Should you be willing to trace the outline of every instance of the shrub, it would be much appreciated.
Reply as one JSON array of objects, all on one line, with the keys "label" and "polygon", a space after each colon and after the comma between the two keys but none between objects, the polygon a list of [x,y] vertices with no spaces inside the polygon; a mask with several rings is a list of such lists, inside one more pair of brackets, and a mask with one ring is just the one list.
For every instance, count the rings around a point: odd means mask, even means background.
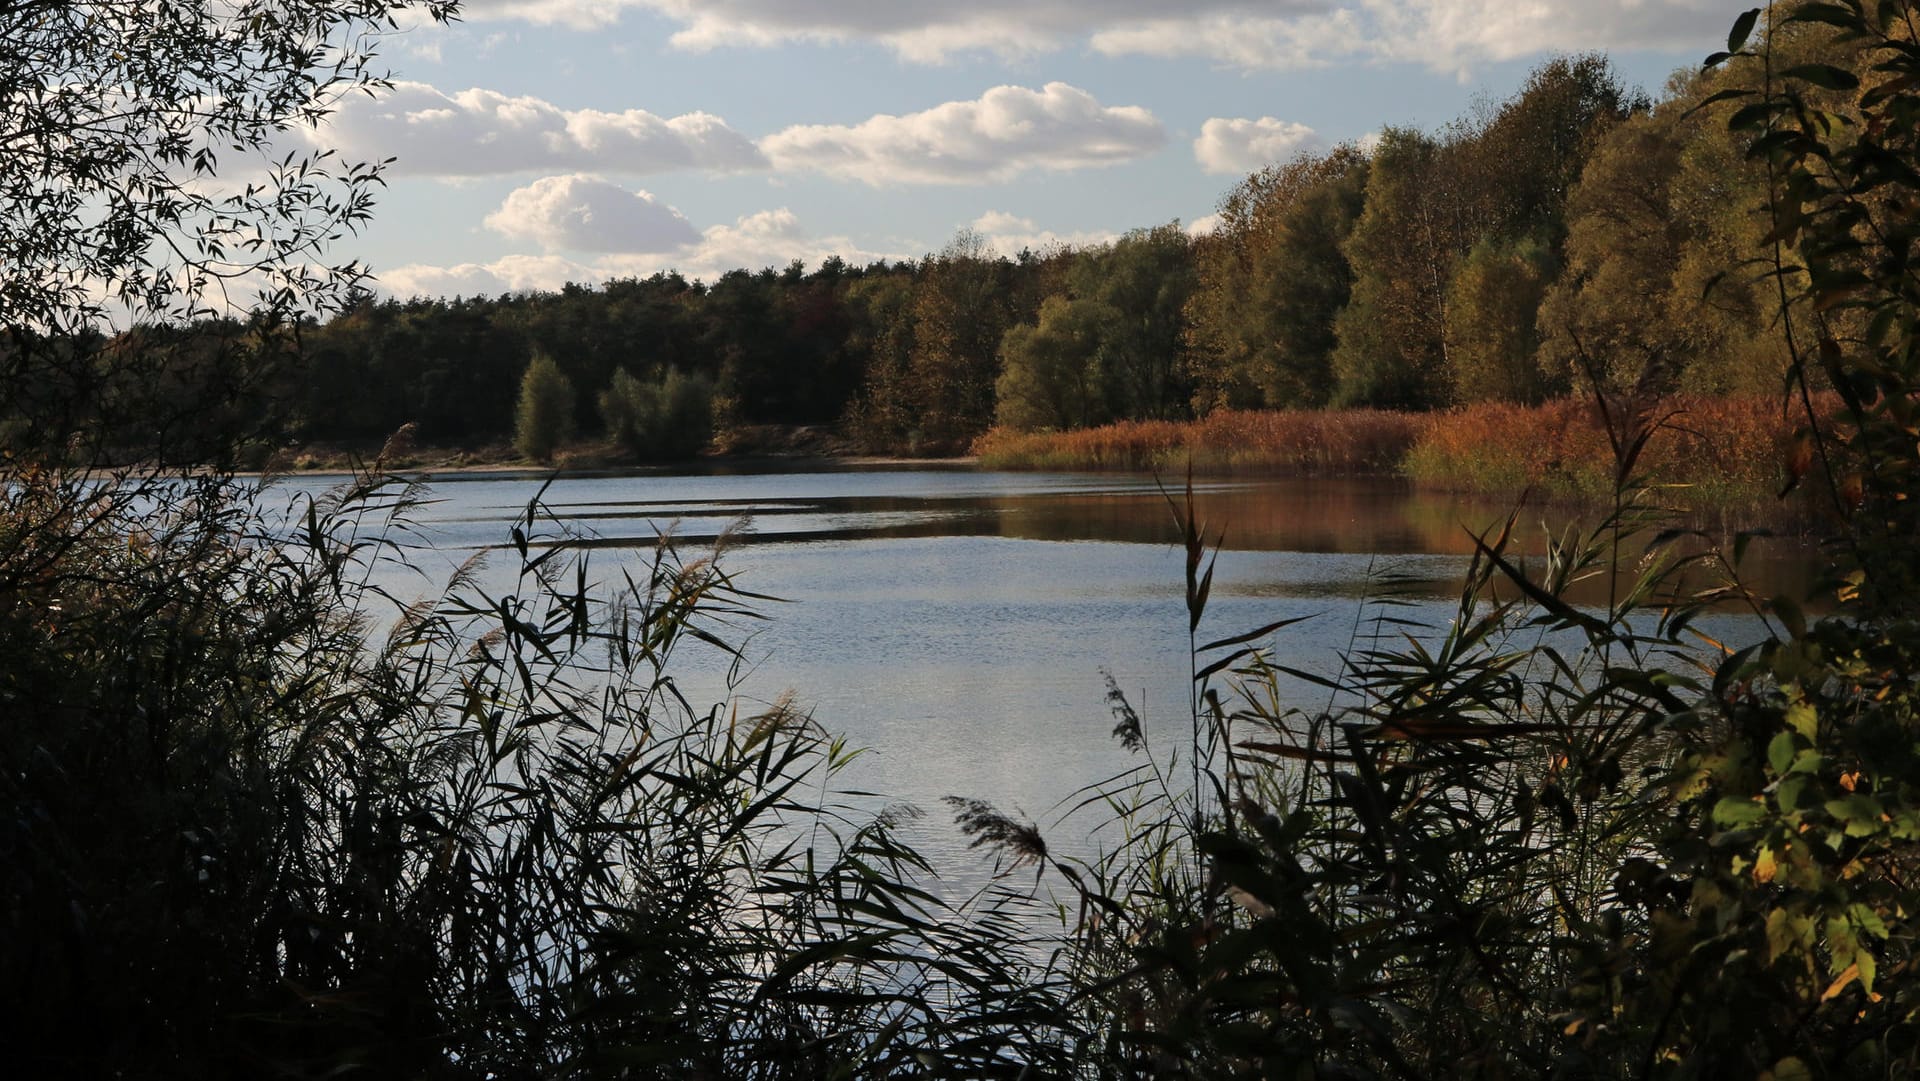
[{"label": "shrub", "polygon": [[515,446],[524,456],[539,462],[549,461],[556,449],[573,434],[574,392],[571,382],[550,357],[536,352],[522,377],[515,417]]},{"label": "shrub", "polygon": [[600,413],[608,435],[630,453],[645,459],[673,460],[693,457],[706,448],[713,435],[713,389],[711,381],[698,374],[690,376],[670,367],[657,383],[644,383],[620,367],[599,398]]}]

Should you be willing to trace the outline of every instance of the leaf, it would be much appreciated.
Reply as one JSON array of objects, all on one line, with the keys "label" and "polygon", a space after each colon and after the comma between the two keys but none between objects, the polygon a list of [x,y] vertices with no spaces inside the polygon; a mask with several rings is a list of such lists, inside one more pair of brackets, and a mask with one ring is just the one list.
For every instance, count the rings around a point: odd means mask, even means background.
[{"label": "leaf", "polygon": [[1204,574],[1197,586],[1190,594],[1189,604],[1190,632],[1196,630],[1204,612],[1209,597],[1214,574],[1214,563],[1209,560]]},{"label": "leaf", "polygon": [[1735,112],[1727,121],[1727,125],[1730,130],[1740,130],[1765,127],[1774,115],[1784,111],[1786,106],[1779,102],[1760,102],[1745,106]]},{"label": "leaf", "polygon": [[1724,797],[1715,804],[1711,817],[1716,825],[1734,829],[1742,828],[1756,824],[1767,816],[1767,809],[1764,804],[1748,798],[1729,796]]},{"label": "leaf", "polygon": [[1782,73],[1785,78],[1801,80],[1821,88],[1831,90],[1849,90],[1859,87],[1859,78],[1844,69],[1827,64],[1814,63],[1794,66]]},{"label": "leaf", "polygon": [[1884,809],[1880,801],[1873,796],[1861,793],[1855,793],[1844,797],[1826,802],[1824,808],[1828,814],[1845,825],[1846,835],[1856,837],[1870,835],[1878,830]]},{"label": "leaf", "polygon": [[1845,988],[1849,984],[1861,976],[1860,964],[1856,961],[1845,969],[1828,987],[1822,994],[1820,1001],[1824,1003],[1839,995]]},{"label": "leaf", "polygon": [[1810,742],[1817,742],[1818,726],[1818,713],[1809,703],[1801,702],[1793,705],[1787,710],[1785,719],[1790,727]]},{"label": "leaf", "polygon": [[1773,613],[1781,622],[1791,636],[1796,639],[1806,638],[1807,632],[1807,624],[1805,614],[1798,603],[1785,595],[1777,595],[1769,602]]},{"label": "leaf", "polygon": [[1806,3],[1792,10],[1785,21],[1792,22],[1813,22],[1854,30],[1864,29],[1862,17],[1859,13],[1839,5],[1827,3]]},{"label": "leaf", "polygon": [[1784,775],[1788,773],[1793,762],[1797,746],[1795,733],[1788,731],[1779,732],[1770,742],[1767,753],[1769,764],[1776,775]]},{"label": "leaf", "polygon": [[1198,647],[1198,652],[1207,652],[1220,648],[1241,645],[1268,636],[1286,627],[1315,617],[1305,616],[1279,620],[1247,632],[1211,642]]},{"label": "leaf", "polygon": [[1785,909],[1774,909],[1769,913],[1766,923],[1766,935],[1770,961],[1776,960],[1803,944],[1806,931],[1809,925],[1804,918],[1795,918]]},{"label": "leaf", "polygon": [[1353,762],[1352,756],[1330,751],[1324,751],[1287,744],[1262,741],[1242,741],[1236,746],[1258,753],[1296,760],[1312,762]]},{"label": "leaf", "polygon": [[1721,90],[1705,98],[1687,110],[1683,117],[1703,110],[1723,101],[1755,96],[1757,92],[1738,88]]},{"label": "leaf", "polygon": [[1849,906],[1848,914],[1853,925],[1873,938],[1884,940],[1888,938],[1888,929],[1882,917],[1871,907],[1861,902]]},{"label": "leaf", "polygon": [[1782,813],[1791,814],[1800,809],[1807,788],[1813,783],[1811,777],[1797,773],[1782,780],[1775,790],[1775,801]]},{"label": "leaf", "polygon": [[1202,683],[1215,674],[1248,656],[1252,655],[1255,651],[1249,648],[1241,648],[1214,660],[1196,672],[1193,677],[1194,683]]},{"label": "leaf", "polygon": [[1737,17],[1727,39],[1727,52],[1736,53],[1741,51],[1749,37],[1761,13],[1761,9],[1757,7],[1746,11]]}]

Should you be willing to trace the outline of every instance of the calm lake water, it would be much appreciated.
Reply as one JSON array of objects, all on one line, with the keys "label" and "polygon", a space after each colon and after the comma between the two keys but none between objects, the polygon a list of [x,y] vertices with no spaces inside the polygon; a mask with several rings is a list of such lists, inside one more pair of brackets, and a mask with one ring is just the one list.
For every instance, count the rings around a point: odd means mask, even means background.
[{"label": "calm lake water", "polygon": [[[741,541],[723,560],[744,588],[783,599],[764,608],[769,619],[741,627],[751,665],[733,696],[744,714],[790,690],[826,729],[870,750],[843,780],[850,785],[916,804],[928,812],[915,838],[944,866],[977,866],[939,802],[947,794],[982,798],[1048,825],[1073,792],[1136,764],[1112,739],[1104,671],[1130,695],[1163,753],[1180,745],[1187,730],[1187,632],[1179,535],[1167,496],[1153,477],[1106,474],[1034,474],[915,468],[736,474],[583,476],[558,479],[545,491],[544,504],[587,543],[593,579],[616,580],[619,568],[648,558],[657,535],[670,531],[692,552],[733,528]],[[1195,482],[1196,506],[1224,540],[1202,640],[1234,634],[1284,618],[1302,618],[1270,643],[1281,663],[1331,675],[1386,580],[1415,603],[1391,614],[1444,627],[1472,544],[1468,534],[1505,518],[1506,507],[1414,492],[1394,480],[1210,479]],[[499,545],[546,478],[520,474],[468,474],[434,479],[434,501],[415,514],[427,577],[394,576],[386,584],[412,594],[477,550]],[[1769,591],[1805,594],[1809,552],[1777,541],[1755,561]],[[679,682],[697,704],[729,695],[721,656],[689,654]],[[1751,640],[1761,632],[1756,621],[1729,613],[1702,625],[1723,640]],[[1543,511],[1522,515],[1523,534],[1539,549]],[[1049,834],[1084,845],[1085,825],[1069,824]],[[301,478],[282,491],[322,490],[327,478]],[[1300,686],[1300,705],[1324,704],[1324,693]],[[504,584],[512,558],[492,562],[495,584]]]}]

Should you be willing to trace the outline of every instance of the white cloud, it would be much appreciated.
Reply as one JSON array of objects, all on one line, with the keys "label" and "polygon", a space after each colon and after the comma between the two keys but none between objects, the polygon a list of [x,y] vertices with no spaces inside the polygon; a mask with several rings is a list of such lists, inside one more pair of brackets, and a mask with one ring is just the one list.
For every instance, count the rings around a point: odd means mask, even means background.
[{"label": "white cloud", "polygon": [[711,114],[692,113],[668,119],[637,109],[617,113],[594,110],[567,111],[536,97],[512,97],[479,87],[448,94],[422,82],[396,82],[392,91],[375,98],[349,97],[321,130],[308,136],[316,143],[338,149],[348,161],[397,158],[391,174],[465,177],[573,170],[632,175],[687,169],[730,171],[765,167],[764,159],[748,139]]},{"label": "white cloud", "polygon": [[1194,220],[1185,226],[1185,231],[1189,237],[1200,237],[1212,235],[1224,224],[1224,217],[1216,212]]},{"label": "white cloud", "polygon": [[549,251],[648,253],[674,251],[699,239],[699,232],[675,209],[659,202],[646,191],[630,191],[601,177],[585,174],[546,177],[512,192],[484,222],[491,229],[509,237],[533,241]]},{"label": "white cloud", "polygon": [[644,6],[643,0],[465,0],[461,6],[460,17],[469,21],[518,20],[540,25],[561,25],[577,30],[595,30],[617,23],[627,8]]},{"label": "white cloud", "polygon": [[1644,48],[1700,51],[1710,47],[1748,3],[1744,0],[1629,0],[1602,3],[1592,0],[1339,0],[1306,12],[1262,10],[1239,4],[1210,4],[1131,22],[1116,22],[1090,35],[1092,48],[1107,55],[1189,56],[1244,69],[1312,67],[1347,61],[1390,60],[1455,72],[1474,64],[1555,52]]},{"label": "white cloud", "polygon": [[1253,15],[1242,10],[1179,12],[1102,29],[1089,37],[1093,50],[1111,56],[1197,57],[1220,65],[1250,70],[1311,68],[1364,57],[1380,46],[1363,17],[1349,7],[1281,16]]},{"label": "white cloud", "polygon": [[788,41],[876,42],[906,59],[932,63],[975,50],[1024,55],[1087,44],[1103,53],[1198,56],[1220,64],[1251,69],[1306,66],[1354,58],[1406,60],[1443,70],[1554,50],[1709,47],[1749,0],[1184,0],[921,0],[513,0],[467,0],[462,15],[475,20],[510,18],[589,29],[610,25],[630,8],[661,14],[681,26],[671,40],[681,49],[702,50],[726,46],[766,46]]},{"label": "white cloud", "polygon": [[397,297],[472,295],[559,289],[570,282],[593,285],[620,278],[646,277],[660,271],[675,270],[690,278],[712,281],[733,269],[782,268],[797,259],[812,267],[834,254],[856,265],[881,259],[898,260],[902,255],[869,251],[846,236],[813,236],[789,209],[781,208],[742,216],[731,224],[711,226],[672,253],[607,254],[585,261],[557,255],[510,255],[491,262],[441,266],[413,264],[382,270],[378,275],[380,289]]},{"label": "white cloud", "polygon": [[1323,142],[1310,127],[1300,123],[1280,120],[1272,117],[1262,117],[1257,119],[1209,118],[1203,125],[1201,135],[1193,144],[1196,159],[1209,174],[1242,174],[1254,171],[1268,164],[1288,160],[1300,152],[1321,147]]},{"label": "white cloud", "polygon": [[[627,9],[648,9],[681,25],[671,41],[679,48],[696,51],[729,46],[767,46],[786,41],[875,41],[916,62],[938,62],[960,52],[988,50],[1005,54],[1026,54],[1059,48],[1108,25],[1178,12],[1186,8],[1246,8],[1249,0],[973,0],[963,5],[944,0],[805,0],[466,0],[461,15],[470,20],[515,19],[587,30],[615,23]],[[1266,7],[1292,11],[1312,11],[1326,0],[1265,0]]]},{"label": "white cloud", "polygon": [[1389,58],[1421,62],[1440,69],[1481,60],[1505,60],[1548,51],[1615,50],[1634,48],[1678,48],[1702,52],[1722,40],[1737,14],[1752,5],[1748,0],[1623,0],[1604,3],[1581,0],[1362,0],[1362,4],[1382,34],[1378,53]]},{"label": "white cloud", "polygon": [[511,292],[557,289],[569,282],[597,283],[602,280],[585,264],[557,256],[511,255],[486,264],[465,263],[451,266],[411,264],[391,268],[377,273],[377,284],[382,291],[397,297],[441,297],[494,295]]},{"label": "white cloud", "polygon": [[970,223],[971,230],[982,237],[995,253],[1012,258],[1024,249],[1039,254],[1065,248],[1078,250],[1113,243],[1120,235],[1110,231],[1084,231],[1064,233],[1040,229],[1033,220],[997,210],[988,212]]},{"label": "white cloud", "polygon": [[778,170],[819,172],[878,185],[889,183],[973,183],[1001,181],[1031,169],[1064,170],[1112,164],[1147,156],[1165,144],[1165,131],[1151,113],[1140,107],[1103,107],[1090,93],[1056,81],[1037,91],[1013,86],[991,88],[976,101],[949,102],[921,112],[901,116],[877,115],[857,125],[809,125],[792,127],[762,140],[759,146]]},{"label": "white cloud", "polygon": [[812,265],[837,252],[851,262],[865,262],[876,256],[861,251],[846,238],[821,239],[810,236],[790,209],[781,208],[742,216],[733,224],[708,227],[697,245],[678,255],[672,264],[687,276],[711,280],[731,269],[755,270],[766,267],[784,267],[797,259]]}]

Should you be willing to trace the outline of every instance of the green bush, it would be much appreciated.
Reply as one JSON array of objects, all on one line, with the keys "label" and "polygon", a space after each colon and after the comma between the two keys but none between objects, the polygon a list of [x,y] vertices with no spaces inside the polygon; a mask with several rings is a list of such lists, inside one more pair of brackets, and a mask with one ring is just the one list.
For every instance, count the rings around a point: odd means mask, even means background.
[{"label": "green bush", "polygon": [[557,448],[573,434],[574,392],[571,382],[548,355],[535,353],[522,377],[515,417],[514,447],[523,455],[538,462],[548,462]]},{"label": "green bush", "polygon": [[702,375],[688,375],[669,367],[657,382],[646,384],[622,368],[615,370],[609,386],[599,394],[600,413],[607,435],[636,457],[655,460],[680,460],[694,457],[706,448],[713,435],[713,385]]}]

